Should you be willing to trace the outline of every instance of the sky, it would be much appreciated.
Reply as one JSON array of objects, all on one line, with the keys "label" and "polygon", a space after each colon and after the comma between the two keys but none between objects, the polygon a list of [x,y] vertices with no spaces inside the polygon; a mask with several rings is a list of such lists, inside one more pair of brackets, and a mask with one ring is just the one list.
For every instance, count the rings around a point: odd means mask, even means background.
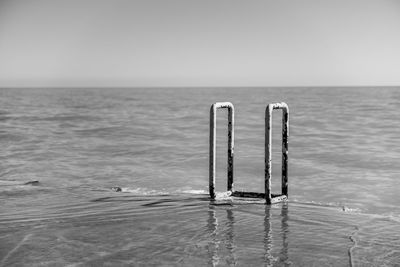
[{"label": "sky", "polygon": [[400,86],[400,0],[246,0],[24,0],[0,0],[0,87],[77,87],[116,86],[120,87],[165,86],[385,86]]}]

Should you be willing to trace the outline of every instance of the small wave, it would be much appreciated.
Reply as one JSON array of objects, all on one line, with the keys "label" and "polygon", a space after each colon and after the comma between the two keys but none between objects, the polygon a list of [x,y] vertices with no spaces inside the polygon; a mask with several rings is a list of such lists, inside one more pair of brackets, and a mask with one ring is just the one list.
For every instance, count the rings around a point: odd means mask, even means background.
[{"label": "small wave", "polygon": [[16,141],[20,141],[24,139],[25,137],[23,135],[15,133],[11,133],[4,131],[0,131],[0,140],[6,142]]},{"label": "small wave", "polygon": [[399,214],[393,215],[395,214],[391,214],[387,215],[387,216],[391,222],[392,221],[393,221],[397,223],[400,223],[400,216]]},{"label": "small wave", "polygon": [[[10,117],[6,116],[0,116],[0,121],[6,121],[10,119]],[[1,114],[0,113],[0,115],[1,115]]]},{"label": "small wave", "polygon": [[0,180],[0,186],[24,186],[35,185],[39,185],[39,181],[37,180],[25,181],[27,182],[12,180]]},{"label": "small wave", "polygon": [[400,223],[400,214],[393,213],[391,212],[392,213],[380,214],[373,214],[367,213],[365,214],[371,216],[371,218],[379,220],[381,220],[393,222],[397,224],[398,223]]},{"label": "small wave", "polygon": [[183,190],[179,191],[178,189],[177,193],[192,194],[197,195],[201,195],[208,194],[209,192],[205,190],[200,190],[190,189],[186,189],[188,190]]},{"label": "small wave", "polygon": [[361,209],[357,208],[350,208],[346,206],[343,206],[342,208],[342,212],[343,211],[347,213],[361,213]]},{"label": "small wave", "polygon": [[361,213],[362,211],[361,209],[352,207],[349,207],[340,203],[332,202],[328,202],[308,201],[302,201],[295,199],[291,199],[290,202],[306,205],[316,206],[321,207],[334,208],[347,213]]},{"label": "small wave", "polygon": [[140,188],[120,187],[117,186],[112,188],[113,191],[125,193],[131,193],[136,195],[145,196],[151,196],[166,195],[170,195],[170,193],[164,190],[156,190],[144,188]]},{"label": "small wave", "polygon": [[66,121],[86,121],[84,122],[91,121],[98,121],[99,119],[98,117],[87,115],[81,115],[78,114],[74,115],[57,115],[48,117],[40,118],[39,118],[40,120],[49,121],[55,121],[59,122]]},{"label": "small wave", "polygon": [[200,189],[178,189],[174,191],[169,191],[165,189],[157,190],[145,188],[137,187],[139,188],[123,187],[115,186],[111,188],[112,191],[126,193],[131,193],[137,195],[149,196],[166,195],[179,195],[183,194],[200,195],[208,195],[208,191]]},{"label": "small wave", "polygon": [[36,180],[26,181],[4,180],[0,180],[0,196],[1,198],[6,197],[16,197],[39,194],[44,192],[48,192],[52,189],[47,186],[43,186],[40,182]]}]

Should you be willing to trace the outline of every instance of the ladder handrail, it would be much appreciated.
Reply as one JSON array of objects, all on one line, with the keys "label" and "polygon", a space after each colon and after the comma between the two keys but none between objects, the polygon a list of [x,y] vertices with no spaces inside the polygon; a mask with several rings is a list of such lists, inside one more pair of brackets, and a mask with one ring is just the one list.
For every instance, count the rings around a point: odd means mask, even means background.
[{"label": "ladder handrail", "polygon": [[[211,199],[216,199],[215,188],[216,156],[216,115],[217,109],[228,108],[228,133],[227,178],[227,195],[231,195],[237,197],[246,197],[265,198],[265,204],[271,204],[286,200],[288,197],[288,147],[289,125],[289,109],[287,104],[283,102],[271,104],[267,105],[265,113],[265,156],[264,160],[265,166],[265,193],[234,191],[233,187],[234,157],[234,107],[232,103],[228,102],[218,102],[210,106],[210,128],[209,173],[209,192]],[[272,160],[272,113],[274,109],[282,109],[282,178],[281,194],[271,194]]]},{"label": "ladder handrail", "polygon": [[282,117],[282,178],[282,190],[281,194],[288,197],[288,147],[289,125],[289,108],[287,104],[283,102],[267,105],[265,113],[265,196],[267,204],[271,204],[271,185],[272,167],[271,163],[272,157],[272,111],[275,109],[282,109],[283,112]]},{"label": "ladder handrail", "polygon": [[216,113],[217,109],[226,108],[228,109],[228,136],[227,175],[227,191],[232,193],[233,189],[233,179],[234,147],[234,107],[232,103],[228,102],[217,102],[211,106],[210,111],[210,134],[209,169],[209,190],[210,196],[213,200],[215,197],[215,174],[216,138]]}]

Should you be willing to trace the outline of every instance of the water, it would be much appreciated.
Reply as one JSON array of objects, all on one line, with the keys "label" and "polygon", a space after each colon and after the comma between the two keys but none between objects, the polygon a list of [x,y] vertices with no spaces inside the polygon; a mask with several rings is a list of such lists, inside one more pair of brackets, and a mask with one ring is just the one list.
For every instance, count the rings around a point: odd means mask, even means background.
[{"label": "water", "polygon": [[[0,266],[131,266],[166,265],[225,266],[229,265],[272,266],[392,266],[400,263],[400,195],[397,191],[400,187],[400,149],[399,128],[400,88],[252,88],[110,89],[0,89]],[[270,206],[225,200],[215,206],[208,198],[208,156],[209,106],[218,101],[230,101],[235,105],[236,119],[235,148],[235,189],[263,192],[264,158],[264,113],[267,103],[285,101],[290,107],[289,167],[289,202]],[[222,192],[226,183],[226,113],[218,110],[217,189]],[[280,159],[279,150],[280,112],[274,111],[273,190],[279,191]],[[112,186],[120,186],[123,192],[113,192]],[[24,184],[37,179],[38,184]]]}]

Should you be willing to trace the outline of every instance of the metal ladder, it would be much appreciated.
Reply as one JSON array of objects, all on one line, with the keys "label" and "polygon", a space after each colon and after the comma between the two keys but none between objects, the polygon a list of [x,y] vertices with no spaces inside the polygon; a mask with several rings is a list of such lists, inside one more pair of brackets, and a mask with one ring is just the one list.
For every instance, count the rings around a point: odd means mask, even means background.
[{"label": "metal ladder", "polygon": [[[227,195],[235,197],[261,198],[265,199],[266,204],[271,204],[283,201],[288,198],[288,147],[289,125],[289,109],[287,104],[283,102],[271,104],[267,105],[265,113],[265,192],[263,193],[235,191],[233,187],[234,167],[234,107],[232,103],[228,102],[217,102],[210,107],[210,135],[209,158],[209,192],[211,199],[216,199],[215,186],[216,137],[216,116],[217,110],[225,108],[228,109],[228,133],[227,178]],[[283,112],[282,117],[282,175],[281,179],[282,181],[281,194],[272,194],[271,189],[272,167],[271,163],[272,157],[272,112],[276,109],[282,109]]]}]

